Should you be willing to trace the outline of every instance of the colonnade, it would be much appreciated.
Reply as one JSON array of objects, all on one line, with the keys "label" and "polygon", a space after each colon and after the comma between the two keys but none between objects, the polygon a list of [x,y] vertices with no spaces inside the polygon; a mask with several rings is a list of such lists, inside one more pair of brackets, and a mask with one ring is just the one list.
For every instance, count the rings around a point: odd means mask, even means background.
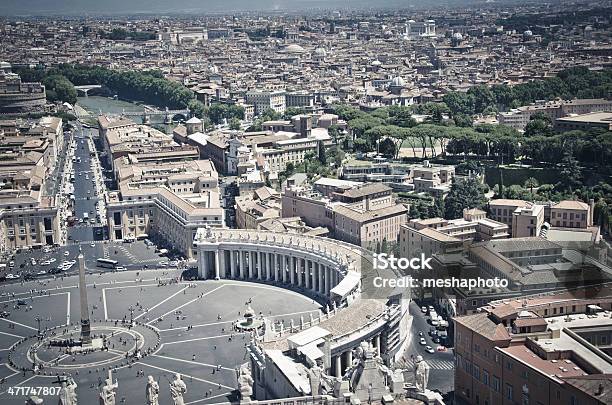
[{"label": "colonnade", "polygon": [[331,291],[341,280],[341,276],[333,264],[327,263],[319,256],[305,254],[305,256],[294,254],[258,250],[234,249],[220,248],[213,251],[200,250],[199,255],[199,276],[203,279],[229,279],[252,280],[274,283],[281,283],[309,290],[316,294],[329,297]]},{"label": "colonnade", "polygon": [[[346,372],[351,366],[353,362],[353,348],[347,349],[337,354],[332,356],[331,364],[332,364],[331,370],[334,376],[338,377],[343,376]],[[379,334],[372,337],[368,342],[374,347],[376,356],[380,356],[381,352],[381,335]]]}]

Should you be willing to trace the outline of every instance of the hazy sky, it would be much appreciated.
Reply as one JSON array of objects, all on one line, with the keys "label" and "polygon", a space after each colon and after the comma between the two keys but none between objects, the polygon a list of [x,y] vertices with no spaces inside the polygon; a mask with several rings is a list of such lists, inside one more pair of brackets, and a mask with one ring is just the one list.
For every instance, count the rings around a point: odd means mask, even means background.
[{"label": "hazy sky", "polygon": [[[23,14],[40,15],[51,14],[55,15],[64,13],[68,15],[89,14],[162,13],[185,13],[228,12],[242,10],[259,10],[263,11],[284,10],[302,10],[316,8],[354,8],[377,7],[409,7],[415,4],[427,4],[431,6],[442,1],[439,0],[0,0],[0,15],[8,15]],[[459,2],[467,0],[445,0],[445,2]]]}]

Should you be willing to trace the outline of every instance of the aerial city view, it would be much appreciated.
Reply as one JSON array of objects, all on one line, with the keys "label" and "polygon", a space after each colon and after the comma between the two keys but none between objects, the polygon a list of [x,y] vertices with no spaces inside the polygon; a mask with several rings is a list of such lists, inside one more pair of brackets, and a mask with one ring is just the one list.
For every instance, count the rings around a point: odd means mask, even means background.
[{"label": "aerial city view", "polygon": [[1,0],[0,5],[0,404],[119,405],[251,404],[256,405],[443,405],[611,405],[612,397],[612,1],[400,0],[173,0]]}]

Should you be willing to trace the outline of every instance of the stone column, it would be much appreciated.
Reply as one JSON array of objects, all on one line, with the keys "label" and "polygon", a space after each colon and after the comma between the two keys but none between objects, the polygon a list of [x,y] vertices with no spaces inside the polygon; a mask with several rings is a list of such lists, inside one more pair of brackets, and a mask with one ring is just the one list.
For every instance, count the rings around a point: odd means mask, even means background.
[{"label": "stone column", "polygon": [[380,335],[376,335],[373,340],[374,344],[373,344],[376,350],[376,354],[379,356],[380,356],[381,350],[381,340]]},{"label": "stone column", "polygon": [[234,279],[236,278],[236,262],[235,251],[231,250],[229,251],[230,265],[231,278]]},{"label": "stone column", "polygon": [[238,253],[239,257],[240,277],[241,279],[245,279],[246,277],[246,271],[245,266],[246,268],[245,259],[246,252],[239,250]]},{"label": "stone column", "polygon": [[262,280],[263,268],[263,263],[262,256],[263,256],[261,251],[257,252],[257,278],[258,280]]},{"label": "stone column", "polygon": [[337,377],[341,377],[342,375],[341,362],[341,358],[342,354],[340,354],[335,357],[335,376]]},{"label": "stone column", "polygon": [[290,262],[290,258],[286,255],[283,255],[281,261],[282,283],[287,283],[288,277],[287,271],[289,267]]},{"label": "stone column", "polygon": [[345,352],[346,356],[346,366],[344,370],[344,373],[351,367],[353,360],[352,350],[347,350],[349,351]]},{"label": "stone column", "polygon": [[208,279],[208,271],[209,267],[208,258],[208,252],[206,251],[201,251],[200,254],[201,274],[201,278],[205,280]]},{"label": "stone column", "polygon": [[324,295],[329,295],[330,287],[330,273],[328,265],[323,267],[324,275]]},{"label": "stone column", "polygon": [[325,293],[324,288],[324,266],[319,263],[317,263],[318,283],[318,291],[321,295]]},{"label": "stone column", "polygon": [[221,260],[220,256],[222,253],[222,251],[218,250],[214,252],[214,256],[215,264],[214,262],[215,270],[214,268],[215,274],[215,279],[220,279],[220,272]]},{"label": "stone column", "polygon": [[304,264],[304,271],[305,269],[304,276],[304,284],[306,289],[310,289],[310,284],[311,278],[310,271],[311,264],[311,260],[307,259],[305,259]]},{"label": "stone column", "polygon": [[315,292],[317,291],[316,284],[317,279],[316,266],[316,262],[312,261],[311,262],[311,287],[309,288]]},{"label": "stone column", "polygon": [[289,268],[290,272],[290,281],[291,285],[295,285],[295,276],[297,264],[297,261],[295,257],[291,256],[290,257],[290,264]]},{"label": "stone column", "polygon": [[255,265],[254,261],[255,263],[254,257],[255,255],[253,251],[249,251],[248,254],[248,278],[251,279],[254,277]]},{"label": "stone column", "polygon": [[275,253],[272,253],[272,268],[274,280],[276,282],[280,281],[279,280],[279,273],[278,275],[279,270],[278,269],[279,263],[278,257],[279,259],[279,255]]},{"label": "stone column", "polygon": [[298,279],[298,283],[297,281],[298,286],[302,286],[303,284],[303,275],[305,264],[305,259],[299,258],[297,258],[296,263],[296,272]]}]

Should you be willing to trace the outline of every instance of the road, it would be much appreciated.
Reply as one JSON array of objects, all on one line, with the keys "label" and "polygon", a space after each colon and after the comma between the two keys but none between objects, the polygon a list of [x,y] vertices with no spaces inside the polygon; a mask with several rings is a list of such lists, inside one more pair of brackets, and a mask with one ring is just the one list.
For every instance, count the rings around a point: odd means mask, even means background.
[{"label": "road", "polygon": [[[74,202],[71,208],[66,209],[62,216],[64,221],[72,214],[77,220],[74,225],[67,227],[67,244],[57,247],[46,246],[40,249],[17,252],[11,260],[16,265],[9,272],[22,276],[30,275],[40,279],[50,276],[36,273],[57,268],[62,262],[76,260],[80,250],[84,253],[86,269],[96,270],[96,262],[98,258],[108,258],[119,261],[119,265],[131,269],[165,267],[170,260],[155,253],[155,246],[147,246],[142,242],[129,243],[113,242],[106,240],[105,224],[104,189],[102,174],[92,138],[98,137],[98,130],[91,128],[84,128],[80,123],[71,122],[74,128],[72,136],[66,136],[66,146],[52,178],[47,182],[48,192],[58,193],[66,202],[70,199],[70,194],[74,194]],[[68,151],[74,149],[74,163]],[[78,269],[76,265],[67,272],[72,273]],[[88,217],[87,222],[82,221],[86,212]],[[74,176],[74,183],[69,182],[72,175]],[[50,260],[50,264],[40,264]],[[100,214],[97,219],[97,206]],[[31,259],[35,260],[36,264],[32,264]]]},{"label": "road", "polygon": [[[101,174],[99,164],[89,155],[94,152],[93,144],[90,139],[91,130],[82,128],[81,124],[77,124],[74,138],[74,142],[76,162],[73,163],[74,177],[74,195],[75,199],[74,206],[74,215],[79,222],[78,225],[73,226],[68,229],[68,243],[73,242],[101,240],[103,236],[103,231],[101,222],[96,219],[97,209],[97,204],[103,204],[102,193],[99,193],[99,187],[96,187],[96,182],[101,183]],[[86,212],[89,220],[86,222],[81,222]],[[93,219],[95,223],[90,222]]]},{"label": "road", "polygon": [[429,376],[428,388],[432,390],[437,390],[443,394],[452,391],[454,386],[454,356],[453,351],[449,349],[445,352],[436,352],[432,354],[425,351],[425,345],[419,345],[420,336],[418,332],[422,332],[427,344],[435,349],[439,344],[434,343],[428,333],[431,327],[428,321],[428,317],[422,313],[419,307],[414,301],[410,303],[409,311],[413,318],[411,329],[411,340],[405,352],[404,361],[398,362],[398,367],[414,370],[414,361],[411,356],[421,355],[431,369]]}]

